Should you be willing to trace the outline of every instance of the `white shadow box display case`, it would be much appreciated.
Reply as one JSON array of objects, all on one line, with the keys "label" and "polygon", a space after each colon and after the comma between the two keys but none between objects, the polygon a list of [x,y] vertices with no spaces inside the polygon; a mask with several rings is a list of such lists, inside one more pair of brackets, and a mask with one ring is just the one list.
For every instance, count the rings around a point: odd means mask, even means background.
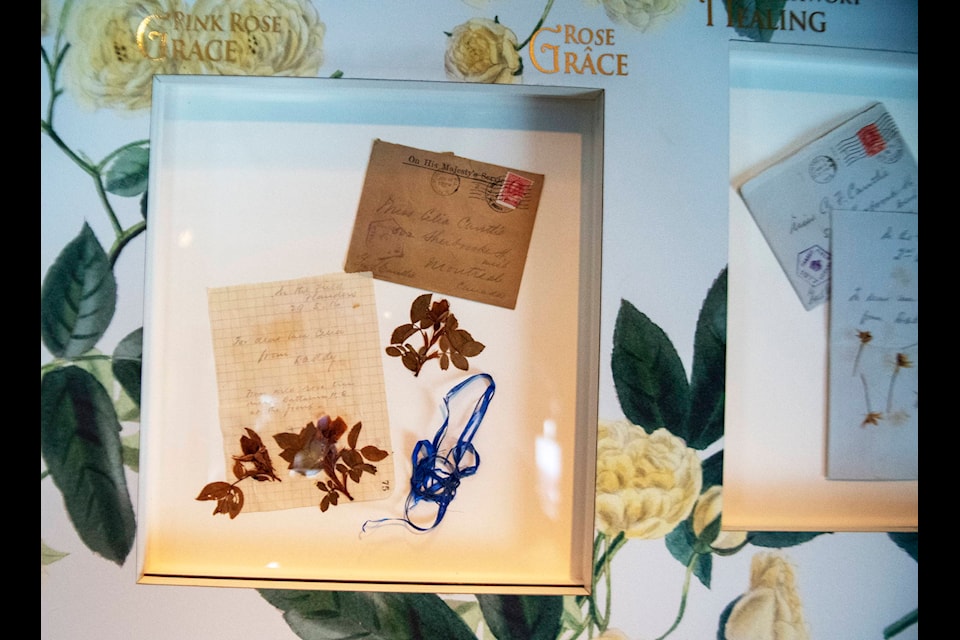
[{"label": "white shadow box display case", "polygon": [[595,488],[603,157],[603,91],[594,89],[341,79],[158,76],[153,84],[138,555],[140,583],[396,591],[584,594],[590,590]]},{"label": "white shadow box display case", "polygon": [[[917,54],[794,45],[731,43],[729,298],[723,528],[732,530],[817,531],[916,531],[918,526],[917,387],[907,412],[893,413],[888,399],[899,364],[918,369],[916,331],[901,360],[888,358],[874,365],[889,383],[867,390],[867,376],[857,369],[853,345],[840,344],[838,334],[871,350],[869,326],[843,326],[840,313],[856,296],[836,288],[840,270],[829,276],[836,289],[826,294],[827,279],[817,280],[805,267],[809,252],[789,254],[801,247],[794,240],[832,214],[834,228],[819,229],[820,240],[802,241],[825,249],[823,254],[836,270],[859,251],[871,251],[864,218],[860,219],[861,241],[843,244],[836,232],[837,215],[888,215],[887,210],[912,211],[915,253],[918,206],[918,164],[908,180],[897,177],[895,161],[918,161],[918,58]],[[783,188],[766,192],[768,211],[781,207],[782,228],[763,228],[745,198],[752,180],[780,162],[781,173],[773,174]],[[876,153],[880,161],[865,175],[844,179],[858,162]],[[854,406],[863,420],[851,425],[831,417],[844,405]],[[878,252],[856,257],[878,274],[890,266]],[[869,149],[870,132],[886,135],[887,149]],[[818,198],[805,210],[792,200],[805,190]],[[839,463],[868,469],[845,475],[836,471]],[[794,272],[805,279],[801,291],[790,286]],[[852,121],[860,129],[850,138],[843,128]],[[832,149],[819,154],[809,152],[814,143]],[[913,286],[917,285],[916,254],[912,252]],[[866,150],[866,155],[841,159],[846,152]],[[841,436],[852,438],[841,451],[837,446]],[[913,468],[905,474],[897,468],[898,460]],[[866,125],[855,118],[874,118],[873,113],[882,114]],[[834,143],[838,133],[849,148]],[[846,376],[848,391],[837,389]],[[830,368],[845,358],[855,362]]]}]

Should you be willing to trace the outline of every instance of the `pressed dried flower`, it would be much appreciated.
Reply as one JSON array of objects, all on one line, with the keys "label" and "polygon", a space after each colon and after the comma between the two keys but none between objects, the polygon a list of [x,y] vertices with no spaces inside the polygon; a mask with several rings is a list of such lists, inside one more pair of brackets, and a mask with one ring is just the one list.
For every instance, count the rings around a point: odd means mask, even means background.
[{"label": "pressed dried flower", "polygon": [[[386,353],[393,357],[399,357],[406,368],[418,376],[425,363],[436,358],[442,370],[447,370],[451,363],[458,369],[465,371],[469,369],[468,358],[478,355],[485,349],[485,345],[475,340],[469,332],[460,328],[457,318],[450,312],[449,303],[446,299],[431,302],[432,294],[426,293],[417,297],[411,305],[410,314],[411,322],[399,326],[394,329],[391,336],[391,345],[386,348]],[[416,347],[407,340],[417,335],[421,337],[423,344]]]},{"label": "pressed dried flower", "polygon": [[258,481],[282,481],[276,475],[268,452],[259,435],[250,428],[245,428],[246,435],[241,436],[240,443],[242,454],[234,457],[233,472],[237,480],[232,483],[221,481],[207,483],[195,499],[199,501],[207,501],[214,500],[218,503],[212,515],[227,514],[232,520],[241,512],[244,502],[244,494],[237,484],[248,477]]},{"label": "pressed dried flower", "polygon": [[879,412],[868,412],[860,426],[865,427],[868,425],[878,425],[880,420],[883,418],[883,414]]},{"label": "pressed dried flower", "polygon": [[866,331],[858,330],[857,332],[859,344],[853,367],[853,375],[856,374],[861,356],[866,344],[868,344],[872,339],[872,335],[870,331]]},{"label": "pressed dried flower", "polygon": [[[305,476],[312,476],[322,472],[328,480],[318,480],[316,486],[324,494],[319,504],[321,511],[325,512],[331,506],[336,506],[341,495],[352,501],[353,497],[348,488],[349,481],[359,483],[364,473],[377,474],[377,467],[370,463],[385,459],[389,453],[372,445],[357,448],[363,423],[357,422],[348,430],[346,422],[340,417],[333,418],[324,414],[315,422],[310,422],[297,433],[283,433],[275,435],[274,439],[281,448],[280,457],[288,462],[290,470]],[[348,434],[345,448],[337,445],[344,434]]]}]

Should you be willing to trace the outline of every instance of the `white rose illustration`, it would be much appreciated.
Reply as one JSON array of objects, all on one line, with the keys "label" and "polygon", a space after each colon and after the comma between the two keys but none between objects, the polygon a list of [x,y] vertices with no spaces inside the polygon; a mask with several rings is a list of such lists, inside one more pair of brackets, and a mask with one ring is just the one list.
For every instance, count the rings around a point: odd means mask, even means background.
[{"label": "white rose illustration", "polygon": [[445,56],[445,68],[447,77],[452,80],[483,83],[514,84],[520,81],[521,60],[517,50],[518,40],[514,32],[493,20],[482,18],[473,18],[454,28],[448,38]]},{"label": "white rose illustration", "polygon": [[[722,508],[722,488],[717,484],[707,489],[699,498],[694,509],[692,527],[695,535],[700,538],[706,528],[721,516]],[[719,531],[714,539],[705,541],[714,549],[724,550],[733,549],[745,543],[747,533],[740,531]]]},{"label": "white rose illustration", "polygon": [[138,31],[146,18],[152,31],[159,33],[172,27],[172,13],[185,10],[180,0],[79,0],[70,11],[66,32],[70,47],[64,62],[64,78],[67,89],[82,106],[93,109],[108,107],[134,111],[150,107],[153,75],[187,72],[169,54],[169,44],[162,37],[149,37],[142,33],[138,43]]},{"label": "white rose illustration", "polygon": [[628,538],[654,539],[663,537],[689,516],[700,493],[702,482],[701,464],[696,451],[686,446],[684,440],[661,428],[648,435],[642,428],[622,419],[621,421],[600,421],[598,436],[596,527],[608,536],[614,536],[623,531]]},{"label": "white rose illustration", "polygon": [[763,552],[754,556],[751,563],[750,589],[735,604],[725,626],[726,640],[809,640],[809,634],[804,620],[802,607],[792,566],[783,555],[775,552]]},{"label": "white rose illustration", "polygon": [[316,76],[324,60],[323,47],[326,29],[313,3],[308,0],[198,0],[191,11],[195,15],[217,15],[224,31],[199,33],[201,42],[211,39],[222,39],[230,41],[228,54],[204,61],[204,72],[220,75],[289,76]]},{"label": "white rose illustration", "polygon": [[584,0],[589,6],[597,6],[602,5],[608,17],[615,23],[630,26],[641,31],[646,31],[664,18],[672,14],[683,4],[684,0]]}]

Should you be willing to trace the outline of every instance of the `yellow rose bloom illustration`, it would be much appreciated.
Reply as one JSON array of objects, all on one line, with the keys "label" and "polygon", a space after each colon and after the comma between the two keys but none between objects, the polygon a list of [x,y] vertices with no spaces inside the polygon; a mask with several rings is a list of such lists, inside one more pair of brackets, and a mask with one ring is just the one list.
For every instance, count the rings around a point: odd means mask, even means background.
[{"label": "yellow rose bloom illustration", "polygon": [[632,27],[641,31],[646,31],[667,16],[673,13],[683,4],[683,0],[584,0],[587,4],[594,7],[602,5],[607,16],[615,23]]},{"label": "yellow rose bloom illustration", "polygon": [[[706,528],[721,516],[722,508],[722,488],[718,484],[708,488],[699,498],[693,512],[692,528],[696,537],[700,538]],[[747,533],[738,531],[720,531],[713,540],[706,541],[713,549],[724,550],[733,549],[742,545],[746,540]]]},{"label": "yellow rose bloom illustration", "polygon": [[751,563],[750,589],[735,604],[725,626],[726,640],[809,640],[809,634],[804,620],[802,607],[792,566],[782,554],[775,552],[763,552],[754,556]]},{"label": "yellow rose bloom illustration", "polygon": [[200,34],[200,40],[223,39],[231,42],[227,54],[203,61],[205,72],[218,75],[293,76],[316,76],[324,60],[323,46],[326,28],[312,2],[308,0],[198,0],[190,11],[195,15],[219,15],[222,31],[208,31]]},{"label": "yellow rose bloom illustration", "polygon": [[685,441],[662,428],[648,434],[641,428],[625,420],[615,421],[600,421],[598,436],[596,518],[596,528],[612,538],[622,531],[629,538],[655,539],[664,537],[690,514],[700,493],[702,482],[701,464],[696,451],[686,446]]},{"label": "yellow rose bloom illustration", "polygon": [[447,77],[451,80],[482,83],[514,84],[520,82],[521,59],[517,50],[518,40],[514,32],[494,20],[483,18],[473,18],[454,28],[448,37],[444,63]]},{"label": "yellow rose bloom illustration", "polygon": [[146,18],[154,17],[151,23],[152,31],[161,32],[172,25],[172,13],[184,11],[184,5],[178,0],[79,0],[71,9],[66,30],[67,38],[71,46],[64,62],[66,87],[80,105],[92,109],[108,107],[133,111],[150,108],[153,75],[184,72],[168,53],[164,38],[141,35],[138,44],[138,30]]}]

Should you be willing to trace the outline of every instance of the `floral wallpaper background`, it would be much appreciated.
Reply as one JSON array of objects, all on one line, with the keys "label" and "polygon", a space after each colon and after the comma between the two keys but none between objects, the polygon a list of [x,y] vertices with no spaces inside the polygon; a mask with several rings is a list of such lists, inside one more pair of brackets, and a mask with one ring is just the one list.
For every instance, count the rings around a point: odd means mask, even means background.
[{"label": "floral wallpaper background", "polygon": [[[505,0],[340,3],[300,0],[70,0],[41,3],[41,638],[228,638],[239,634],[269,638],[717,638],[721,640],[918,637],[918,534],[721,532],[726,284],[726,162],[717,149],[726,149],[726,42],[731,36],[770,41],[771,31],[707,26],[707,3],[690,0],[547,0],[542,4]],[[136,585],[135,551],[141,342],[151,82],[155,74],[195,74],[357,77],[595,86],[607,89],[602,365],[593,594],[589,597],[383,594]],[[785,1],[745,3],[750,9],[783,11]],[[718,2],[713,20],[727,20]]]}]

